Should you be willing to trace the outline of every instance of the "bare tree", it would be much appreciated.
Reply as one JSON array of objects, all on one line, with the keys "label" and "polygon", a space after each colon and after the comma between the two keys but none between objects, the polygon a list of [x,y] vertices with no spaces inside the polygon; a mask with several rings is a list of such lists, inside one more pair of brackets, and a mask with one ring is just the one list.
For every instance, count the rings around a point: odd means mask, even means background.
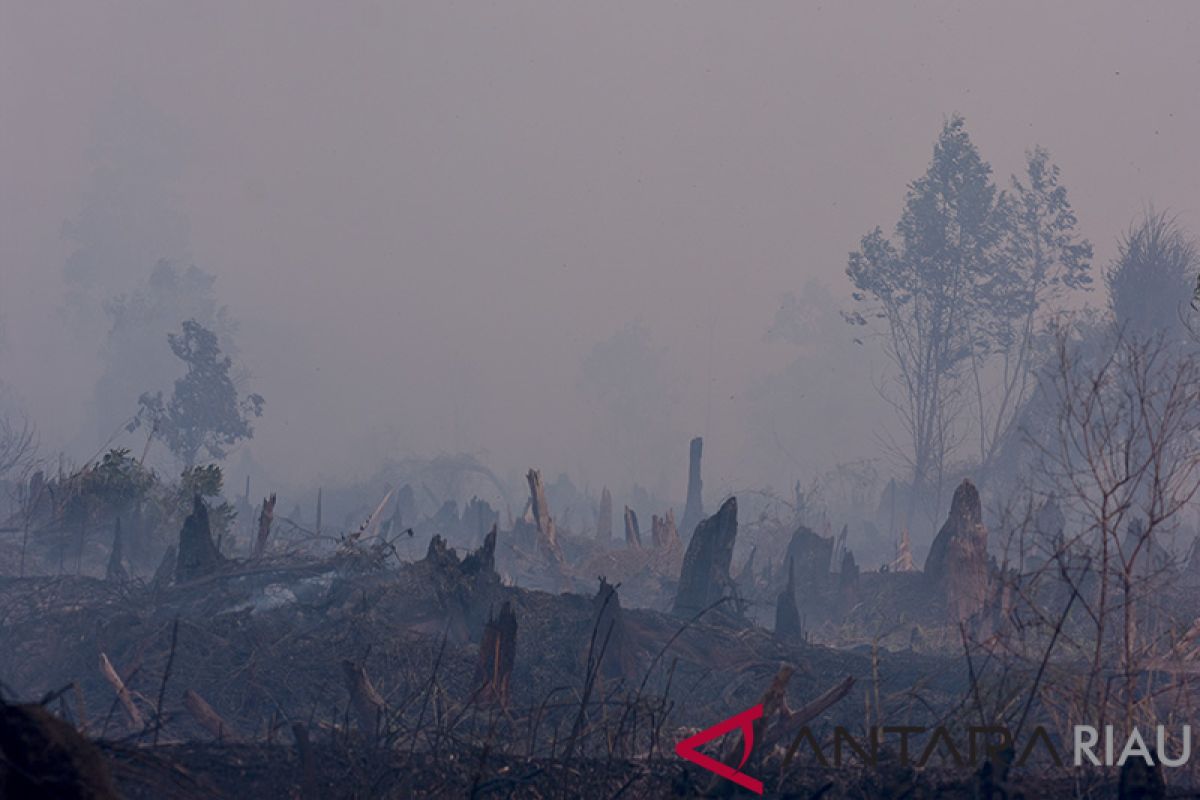
[{"label": "bare tree", "polygon": [[11,475],[25,471],[34,461],[37,447],[36,429],[25,415],[16,415],[0,414],[0,481]]},{"label": "bare tree", "polygon": [[[1200,368],[1195,357],[1172,346],[1162,334],[1146,339],[1116,329],[1095,357],[1088,358],[1063,334],[1057,339],[1056,356],[1042,383],[1055,409],[1052,425],[1029,440],[1039,453],[1040,468],[1065,510],[1067,523],[1075,532],[1063,540],[1060,551],[1085,552],[1092,582],[1076,581],[1080,599],[1092,624],[1091,668],[1083,700],[1105,716],[1115,701],[1129,724],[1139,699],[1137,677],[1156,642],[1139,632],[1139,621],[1149,619],[1152,609],[1144,601],[1161,591],[1172,560],[1167,545],[1181,515],[1200,489]],[[1104,675],[1105,664],[1120,664],[1116,675]],[[1063,569],[1063,578],[1075,580]]]}]

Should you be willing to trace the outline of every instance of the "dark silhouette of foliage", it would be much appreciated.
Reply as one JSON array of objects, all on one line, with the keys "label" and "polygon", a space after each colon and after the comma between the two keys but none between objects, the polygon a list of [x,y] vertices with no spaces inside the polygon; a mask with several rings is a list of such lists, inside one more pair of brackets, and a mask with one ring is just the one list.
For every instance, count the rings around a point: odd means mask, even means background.
[{"label": "dark silhouette of foliage", "polygon": [[1200,268],[1200,251],[1195,240],[1178,223],[1174,217],[1150,209],[1118,240],[1118,255],[1105,274],[1105,282],[1109,291],[1110,305],[1117,324],[1144,338],[1165,332],[1169,339],[1179,340],[1185,331],[1188,300],[1192,298]]}]

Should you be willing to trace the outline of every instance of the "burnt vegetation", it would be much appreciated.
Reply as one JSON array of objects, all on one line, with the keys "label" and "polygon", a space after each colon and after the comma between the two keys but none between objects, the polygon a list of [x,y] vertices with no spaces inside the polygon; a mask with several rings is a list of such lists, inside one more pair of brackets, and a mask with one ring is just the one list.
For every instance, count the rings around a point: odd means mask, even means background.
[{"label": "burnt vegetation", "polygon": [[[1189,305],[1200,268],[1195,242],[1174,218],[1150,210],[1124,234],[1104,277],[1108,306],[1082,309],[1078,296],[1092,286],[1092,256],[1048,152],[1035,148],[1003,191],[956,116],[940,132],[927,172],[911,184],[893,237],[876,227],[849,257],[846,321],[892,365],[879,390],[896,414],[878,460],[840,463],[790,491],[705,489],[703,440],[679,440],[678,476],[687,493],[671,502],[613,475],[587,489],[533,466],[510,481],[471,454],[392,460],[370,478],[287,495],[278,487],[226,486],[227,458],[268,407],[229,353],[233,326],[220,314],[174,320],[166,343],[183,372],[170,391],[147,391],[124,413],[141,452],[113,446],[79,466],[39,451],[36,430],[20,415],[0,415],[0,691],[0,795],[75,797],[725,797],[736,788],[674,754],[678,742],[760,703],[750,754],[734,732],[705,751],[764,782],[766,795],[784,797],[1154,797],[1198,783],[1197,767],[1075,770],[1055,764],[1047,749],[1021,751],[1036,730],[1068,761],[1072,724],[1180,728],[1200,707],[1196,677],[1200,660],[1200,355]],[[178,282],[212,283],[160,263],[151,289],[113,306],[110,314],[161,317]],[[1015,746],[968,756],[954,746],[982,728],[1011,731]],[[921,739],[908,752],[879,731],[898,726],[947,731],[945,741]],[[590,387],[625,397],[631,386]],[[853,755],[833,768],[833,746]]]}]

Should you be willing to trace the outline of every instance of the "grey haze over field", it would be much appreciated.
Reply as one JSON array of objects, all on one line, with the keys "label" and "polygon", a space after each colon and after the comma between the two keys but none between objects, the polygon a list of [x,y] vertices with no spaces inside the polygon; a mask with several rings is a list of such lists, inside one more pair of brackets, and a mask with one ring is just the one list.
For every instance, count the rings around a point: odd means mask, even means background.
[{"label": "grey haze over field", "polygon": [[[1101,269],[1115,253],[1115,239],[1148,204],[1173,210],[1192,231],[1200,227],[1200,6],[1189,3],[525,3],[18,3],[0,4],[0,380],[37,423],[45,446],[83,460],[104,445],[89,423],[104,331],[103,300],[138,288],[161,257],[216,274],[216,296],[239,322],[237,356],[268,403],[249,451],[273,481],[296,485],[369,473],[386,456],[470,451],[504,474],[533,465],[593,487],[636,481],[683,497],[688,437],[703,433],[709,492],[767,485],[781,488],[839,462],[874,455],[889,413],[872,389],[873,348],[854,345],[850,327],[825,326],[808,345],[767,334],[786,293],[809,294],[811,314],[848,306],[847,255],[876,224],[889,231],[900,213],[906,184],[923,173],[944,120],[957,111],[1002,187],[1034,144],[1049,148]],[[94,270],[72,260],[82,235],[106,254]],[[79,292],[94,316],[79,313]]]}]

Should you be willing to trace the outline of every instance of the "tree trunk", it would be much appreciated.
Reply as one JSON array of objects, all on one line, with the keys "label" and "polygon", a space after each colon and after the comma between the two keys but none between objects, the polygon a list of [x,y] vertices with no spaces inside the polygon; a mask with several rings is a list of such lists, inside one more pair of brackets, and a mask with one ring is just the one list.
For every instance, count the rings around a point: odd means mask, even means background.
[{"label": "tree trunk", "polygon": [[632,548],[641,548],[642,544],[639,525],[636,514],[630,507],[625,506],[624,511],[624,517],[625,539],[627,547]]},{"label": "tree trunk", "polygon": [[538,470],[530,469],[527,475],[530,493],[532,515],[537,529],[537,550],[554,565],[561,569],[566,563],[557,539],[557,534],[554,521],[550,515],[542,478]]},{"label": "tree trunk", "polygon": [[606,544],[612,540],[612,497],[608,487],[603,487],[596,522],[596,540]]},{"label": "tree trunk", "polygon": [[264,498],[259,517],[257,535],[253,550],[253,556],[256,560],[264,555],[273,522],[273,515],[276,502],[276,494],[272,493],[269,498]]},{"label": "tree trunk", "polygon": [[369,738],[373,740],[379,735],[386,720],[386,704],[370,680],[363,666],[348,660],[343,660],[342,665],[347,688],[362,732]]},{"label": "tree trunk", "polygon": [[701,460],[702,456],[703,442],[702,437],[696,437],[691,440],[689,454],[689,472],[685,507],[682,521],[683,535],[690,538],[696,526],[704,516],[702,496]]},{"label": "tree trunk", "polygon": [[123,582],[128,580],[129,576],[124,564],[122,527],[119,516],[115,522],[113,542],[106,570],[106,581]]}]

